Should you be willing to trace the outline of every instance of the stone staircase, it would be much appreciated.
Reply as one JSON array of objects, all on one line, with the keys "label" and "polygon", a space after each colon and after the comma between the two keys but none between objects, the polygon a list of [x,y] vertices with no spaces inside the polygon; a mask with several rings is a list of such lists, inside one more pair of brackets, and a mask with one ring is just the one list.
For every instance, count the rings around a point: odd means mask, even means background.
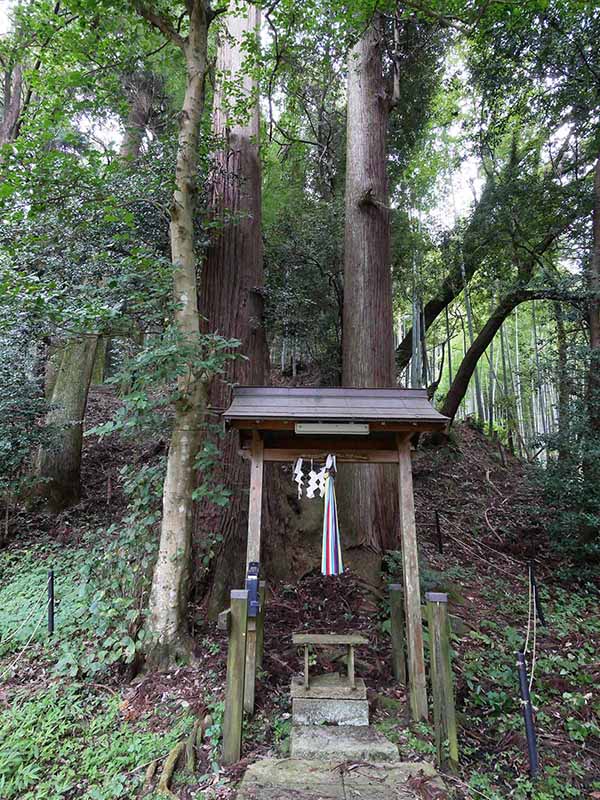
[{"label": "stone staircase", "polygon": [[260,760],[248,767],[237,795],[237,800],[367,800],[413,800],[421,795],[415,790],[425,783],[431,790],[429,795],[441,800],[447,796],[442,782],[431,764],[424,762],[401,762],[397,746],[369,725],[366,687],[362,679],[350,680],[348,676],[322,675],[311,678],[309,687],[300,677],[292,680],[292,728],[289,758]]},{"label": "stone staircase", "polygon": [[364,680],[357,678],[352,686],[348,677],[335,674],[328,674],[312,677],[309,687],[305,686],[301,678],[293,678],[291,688],[293,726],[291,736],[290,753],[292,758],[330,760],[397,761],[399,757],[398,748],[384,736],[369,725],[368,704]]}]

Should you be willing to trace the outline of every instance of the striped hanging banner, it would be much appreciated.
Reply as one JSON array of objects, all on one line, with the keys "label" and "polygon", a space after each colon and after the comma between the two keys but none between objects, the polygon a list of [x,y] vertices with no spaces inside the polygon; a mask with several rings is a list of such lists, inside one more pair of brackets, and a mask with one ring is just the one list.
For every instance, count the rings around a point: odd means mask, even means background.
[{"label": "striped hanging banner", "polygon": [[343,564],[334,484],[335,462],[335,457],[330,455],[327,457],[325,484],[324,515],[323,530],[322,561],[322,575],[338,575],[344,572]]}]

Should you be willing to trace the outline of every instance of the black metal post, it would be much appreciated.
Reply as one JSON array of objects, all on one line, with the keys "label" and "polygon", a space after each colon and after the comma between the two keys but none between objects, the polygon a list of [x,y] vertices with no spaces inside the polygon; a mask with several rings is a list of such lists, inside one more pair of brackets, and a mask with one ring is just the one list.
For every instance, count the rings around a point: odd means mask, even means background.
[{"label": "black metal post", "polygon": [[547,625],[541,604],[538,588],[535,575],[534,565],[533,561],[529,561],[529,572],[532,588],[535,608],[539,621],[542,626]]},{"label": "black metal post", "polygon": [[517,651],[517,665],[518,669],[522,711],[525,724],[531,778],[535,778],[539,770],[537,749],[535,731],[533,719],[533,711],[530,697],[525,657],[523,651]]},{"label": "black metal post", "polygon": [[440,523],[439,511],[437,509],[435,512],[436,525],[438,542],[438,550],[440,554],[443,554],[443,541]]},{"label": "black metal post", "polygon": [[54,589],[54,570],[50,569],[48,572],[48,635],[52,637],[54,630],[54,616],[55,612]]}]

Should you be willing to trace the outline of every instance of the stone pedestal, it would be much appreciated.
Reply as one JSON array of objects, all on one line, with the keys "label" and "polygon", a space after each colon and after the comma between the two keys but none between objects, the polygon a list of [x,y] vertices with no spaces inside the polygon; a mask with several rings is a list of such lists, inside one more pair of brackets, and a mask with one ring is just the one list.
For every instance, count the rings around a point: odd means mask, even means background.
[{"label": "stone pedestal", "polygon": [[366,687],[363,679],[357,678],[353,687],[347,677],[336,674],[327,674],[311,678],[310,687],[305,687],[301,678],[293,678],[291,687],[293,724],[302,726],[327,724],[334,725],[368,726],[368,703],[366,697]]}]

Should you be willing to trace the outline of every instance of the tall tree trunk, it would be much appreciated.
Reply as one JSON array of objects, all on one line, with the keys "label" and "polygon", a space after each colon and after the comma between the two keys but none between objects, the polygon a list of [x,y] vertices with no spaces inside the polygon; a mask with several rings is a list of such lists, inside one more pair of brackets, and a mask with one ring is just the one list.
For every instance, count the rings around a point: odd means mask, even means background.
[{"label": "tall tree trunk", "polygon": [[[344,300],[342,358],[342,382],[346,387],[392,387],[394,383],[392,292],[390,262],[390,229],[386,164],[386,140],[389,109],[382,72],[382,18],[378,14],[350,53],[348,67],[348,94],[345,211]],[[349,470],[352,504],[352,520],[355,539],[379,552],[384,549],[397,547],[398,514],[395,499],[397,490],[394,472],[380,466],[355,466]]]},{"label": "tall tree trunk", "polygon": [[[488,420],[488,434],[491,438],[494,432],[494,415],[495,393],[495,385],[496,377],[494,361],[494,341],[492,338],[489,348],[489,363],[488,386],[489,401]],[[492,311],[494,301],[493,294],[492,296]]]},{"label": "tall tree trunk", "polygon": [[445,312],[445,318],[446,338],[448,345],[448,360],[449,380],[449,384],[451,384],[453,379],[452,356],[452,341],[450,332],[449,315],[449,311],[447,306]]},{"label": "tall tree trunk", "polygon": [[23,71],[20,64],[16,64],[11,68],[5,70],[3,77],[3,97],[2,114],[0,118],[0,146],[6,144],[15,140],[18,134],[21,117],[22,109]]},{"label": "tall tree trunk", "polygon": [[590,349],[590,365],[588,381],[588,405],[590,421],[592,429],[595,433],[600,435],[600,155],[596,162],[594,177],[594,197],[592,221],[593,234],[592,249],[589,271],[589,287],[591,294],[589,305]]},{"label": "tall tree trunk", "polygon": [[[150,614],[149,627],[154,641],[147,657],[151,665],[166,666],[176,663],[179,657],[189,658],[190,644],[187,628],[187,609],[190,587],[191,533],[195,462],[204,434],[203,427],[208,399],[208,375],[199,373],[190,363],[188,373],[178,379],[179,398],[176,403],[163,492],[163,512],[158,556],[153,576],[149,608]],[[197,261],[195,249],[194,218],[198,163],[199,129],[204,107],[208,27],[213,14],[203,0],[190,0],[187,4],[189,19],[189,33],[184,39],[174,30],[169,21],[142,3],[137,4],[138,12],[180,47],[185,58],[186,68],[185,94],[180,114],[175,173],[175,185],[170,211],[170,240],[173,269],[173,296],[177,303],[173,321],[184,341],[193,345],[200,340],[200,321],[196,277]]]},{"label": "tall tree trunk", "polygon": [[57,438],[53,446],[40,451],[38,458],[37,475],[42,480],[37,493],[46,500],[50,509],[57,512],[76,504],[80,500],[81,486],[80,481],[83,423],[96,350],[98,337],[93,335],[70,340],[64,346],[50,397],[51,409],[47,415],[46,424],[51,428],[57,428]]},{"label": "tall tree trunk", "polygon": [[[268,355],[263,322],[263,253],[261,231],[261,169],[259,151],[260,128],[258,87],[255,78],[244,72],[244,51],[242,43],[258,33],[260,22],[260,9],[249,4],[239,16],[227,16],[219,39],[212,129],[214,134],[223,144],[223,149],[217,154],[212,187],[212,214],[218,224],[208,250],[202,278],[203,313],[209,330],[241,340],[241,353],[247,357],[229,363],[224,381],[214,381],[210,393],[210,407],[225,408],[230,400],[230,384],[264,385],[267,373]],[[233,491],[228,506],[222,509],[211,509],[211,525],[223,538],[215,561],[209,601],[209,612],[213,614],[224,608],[230,587],[242,584],[244,575],[249,477],[249,464],[240,457],[237,431],[231,431],[218,443],[221,449],[220,464],[215,478]],[[227,89],[232,81],[249,105],[247,119],[242,117]],[[198,518],[203,518],[207,509],[201,507]]]}]

